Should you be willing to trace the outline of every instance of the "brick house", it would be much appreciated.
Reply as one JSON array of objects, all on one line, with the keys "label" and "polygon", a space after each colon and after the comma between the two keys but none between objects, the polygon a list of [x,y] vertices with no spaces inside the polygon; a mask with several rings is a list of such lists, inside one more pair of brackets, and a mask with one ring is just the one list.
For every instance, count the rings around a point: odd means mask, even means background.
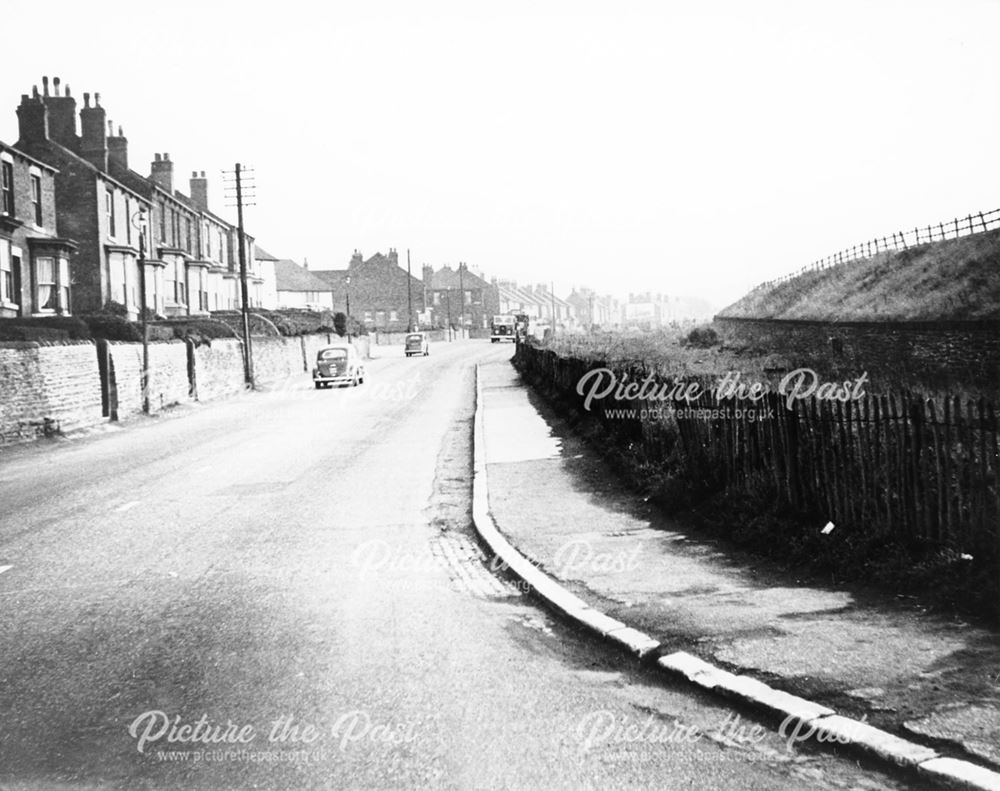
[{"label": "brick house", "polygon": [[500,299],[498,285],[486,281],[482,276],[470,271],[466,263],[460,263],[456,269],[445,266],[435,272],[431,266],[423,265],[423,282],[425,303],[432,312],[432,322],[435,327],[443,327],[449,324],[474,329],[488,329],[491,325],[492,317],[500,312]]},{"label": "brick house", "polygon": [[52,314],[66,314],[72,311],[72,292],[70,276],[70,262],[75,246],[74,242],[58,237],[55,192],[56,169],[0,141],[0,318]]},{"label": "brick house", "polygon": [[[120,126],[114,135],[98,94],[84,94],[78,135],[76,102],[68,87],[61,93],[58,77],[50,95],[48,77],[43,78],[43,94],[23,95],[18,111],[20,137],[17,147],[55,169],[55,196],[59,230],[77,243],[79,251],[71,266],[75,311],[96,311],[111,302],[124,306],[130,318],[137,318],[142,300],[138,292],[140,224],[145,221],[146,308],[160,316],[205,315],[212,310],[237,308],[241,303],[239,286],[238,229],[208,210],[205,174],[192,176],[190,198],[173,189],[173,164],[167,154],[156,154],[147,177],[129,169],[128,142]],[[250,304],[262,305],[265,279],[253,257],[253,238],[245,234]]]},{"label": "brick house", "polygon": [[81,133],[76,133],[76,103],[67,86],[65,95],[61,95],[57,78],[54,95],[49,95],[48,81],[44,78],[44,96],[34,88],[31,96],[23,94],[18,108],[19,140],[16,147],[56,170],[54,184],[59,232],[77,243],[78,252],[70,264],[73,311],[80,312],[98,310],[111,301],[125,305],[132,317],[138,313],[138,231],[132,220],[141,209],[150,210],[150,204],[144,197],[107,173],[106,118],[97,94],[91,107],[89,94],[84,94],[84,108],[80,111]]},{"label": "brick house", "polygon": [[356,249],[346,270],[318,270],[311,273],[326,282],[332,294],[335,310],[345,310],[349,298],[351,315],[369,329],[387,332],[404,332],[409,329],[410,322],[409,309],[412,301],[413,321],[425,310],[423,283],[400,266],[396,249],[390,249],[387,255],[377,253],[365,260]]}]

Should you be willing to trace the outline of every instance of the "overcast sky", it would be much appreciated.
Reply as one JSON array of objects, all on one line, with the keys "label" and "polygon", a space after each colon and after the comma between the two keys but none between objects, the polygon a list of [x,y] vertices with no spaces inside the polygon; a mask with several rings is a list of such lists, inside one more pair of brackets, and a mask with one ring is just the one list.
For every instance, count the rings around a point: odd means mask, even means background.
[{"label": "overcast sky", "polygon": [[356,247],[366,254],[411,248],[414,267],[466,262],[490,275],[527,282],[555,282],[559,293],[582,284],[621,295],[640,290],[702,296],[721,308],[753,285],[873,236],[1000,206],[1000,0],[808,2],[473,2],[448,0],[254,3],[179,0],[166,4],[54,1],[43,8],[20,2],[3,8],[4,64],[0,80],[0,140],[17,141],[16,103],[44,75],[60,77],[76,94],[99,92],[111,119],[125,128],[132,168],[146,174],[154,152],[170,152],[181,191],[193,169],[212,175],[210,199],[225,216],[220,171],[239,161],[255,169],[258,204],[247,213],[248,228],[268,251],[322,268],[343,268]]}]

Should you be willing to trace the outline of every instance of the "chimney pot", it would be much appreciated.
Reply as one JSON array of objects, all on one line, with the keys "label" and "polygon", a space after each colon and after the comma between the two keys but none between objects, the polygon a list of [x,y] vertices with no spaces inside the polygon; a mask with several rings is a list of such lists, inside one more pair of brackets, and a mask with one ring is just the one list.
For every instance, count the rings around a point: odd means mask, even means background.
[{"label": "chimney pot", "polygon": [[118,135],[119,137],[123,137],[123,130],[120,124],[118,127]]},{"label": "chimney pot", "polygon": [[205,171],[201,171],[200,176],[201,178],[205,178],[206,176]]},{"label": "chimney pot", "polygon": [[49,96],[49,79],[47,76],[43,76],[42,80],[44,96]]},{"label": "chimney pot", "polygon": [[108,136],[114,136],[113,120],[108,120],[107,125],[108,123]]},{"label": "chimney pot", "polygon": [[54,77],[53,80],[54,92],[56,96],[60,96],[60,85],[61,81],[59,77]]},{"label": "chimney pot", "polygon": [[100,94],[95,92],[94,97],[95,107],[100,107]]},{"label": "chimney pot", "polygon": [[155,161],[161,161],[161,154],[159,153],[155,153],[154,158]]},{"label": "chimney pot", "polygon": [[66,98],[71,96],[70,87],[68,83],[65,87],[65,94]]},{"label": "chimney pot", "polygon": [[[84,99],[84,106],[88,108],[90,107],[90,93],[86,91],[83,95]],[[36,94],[37,96],[37,92],[36,90]]]},{"label": "chimney pot", "polygon": [[39,96],[37,85],[33,85],[32,88],[32,94],[33,98],[38,98]]}]

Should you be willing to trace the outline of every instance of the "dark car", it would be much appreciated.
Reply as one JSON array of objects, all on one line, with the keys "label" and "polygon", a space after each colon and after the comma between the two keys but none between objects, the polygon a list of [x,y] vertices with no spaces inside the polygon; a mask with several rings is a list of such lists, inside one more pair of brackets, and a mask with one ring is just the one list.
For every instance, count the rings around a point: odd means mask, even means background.
[{"label": "dark car", "polygon": [[425,356],[429,356],[429,341],[427,335],[421,332],[408,333],[404,341],[404,350],[407,357],[416,355]]},{"label": "dark car", "polygon": [[365,370],[364,365],[357,351],[357,347],[352,344],[345,343],[326,346],[318,351],[316,365],[313,370],[313,379],[315,388],[327,387],[332,384],[357,386],[365,381]]}]

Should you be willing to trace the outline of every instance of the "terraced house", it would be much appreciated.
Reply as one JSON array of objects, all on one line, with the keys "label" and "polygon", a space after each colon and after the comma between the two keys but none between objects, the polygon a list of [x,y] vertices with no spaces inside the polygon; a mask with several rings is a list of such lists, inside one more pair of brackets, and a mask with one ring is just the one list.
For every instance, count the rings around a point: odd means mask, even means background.
[{"label": "terraced house", "polygon": [[[99,107],[99,96],[95,95],[93,106],[89,94],[84,94],[84,108],[80,111],[81,133],[76,132],[76,103],[67,86],[65,94],[60,93],[58,78],[51,96],[47,78],[42,96],[35,87],[30,95],[23,95],[18,110],[19,140],[15,147],[54,170],[55,212],[59,233],[77,243],[77,255],[64,265],[60,260],[55,269],[68,269],[71,276],[72,309],[76,312],[94,311],[111,301],[126,305],[134,316],[138,307],[137,230],[129,219],[141,210],[151,208],[142,195],[108,174],[104,110]],[[56,270],[54,288],[62,288],[62,272]]]},{"label": "terraced house", "polygon": [[[147,310],[159,316],[205,315],[214,310],[239,308],[238,229],[209,210],[205,172],[191,176],[191,197],[174,189],[174,165],[168,154],[156,154],[147,177],[129,168],[128,141],[119,125],[116,135],[97,94],[84,94],[78,135],[76,102],[68,87],[62,93],[58,77],[50,90],[48,78],[43,78],[43,91],[23,96],[18,112],[20,138],[16,147],[50,168],[55,174],[55,208],[60,231],[77,242],[79,250],[71,269],[76,312],[96,311],[113,303],[122,306],[130,318],[138,318],[142,299],[139,293],[140,226],[145,231],[143,252]],[[264,288],[266,279],[253,256],[253,237],[245,235],[250,305],[270,307]]]},{"label": "terraced house", "polygon": [[0,318],[52,314],[67,314],[73,309],[70,276],[70,259],[75,249],[74,243],[58,236],[55,199],[56,169],[0,141]]}]

